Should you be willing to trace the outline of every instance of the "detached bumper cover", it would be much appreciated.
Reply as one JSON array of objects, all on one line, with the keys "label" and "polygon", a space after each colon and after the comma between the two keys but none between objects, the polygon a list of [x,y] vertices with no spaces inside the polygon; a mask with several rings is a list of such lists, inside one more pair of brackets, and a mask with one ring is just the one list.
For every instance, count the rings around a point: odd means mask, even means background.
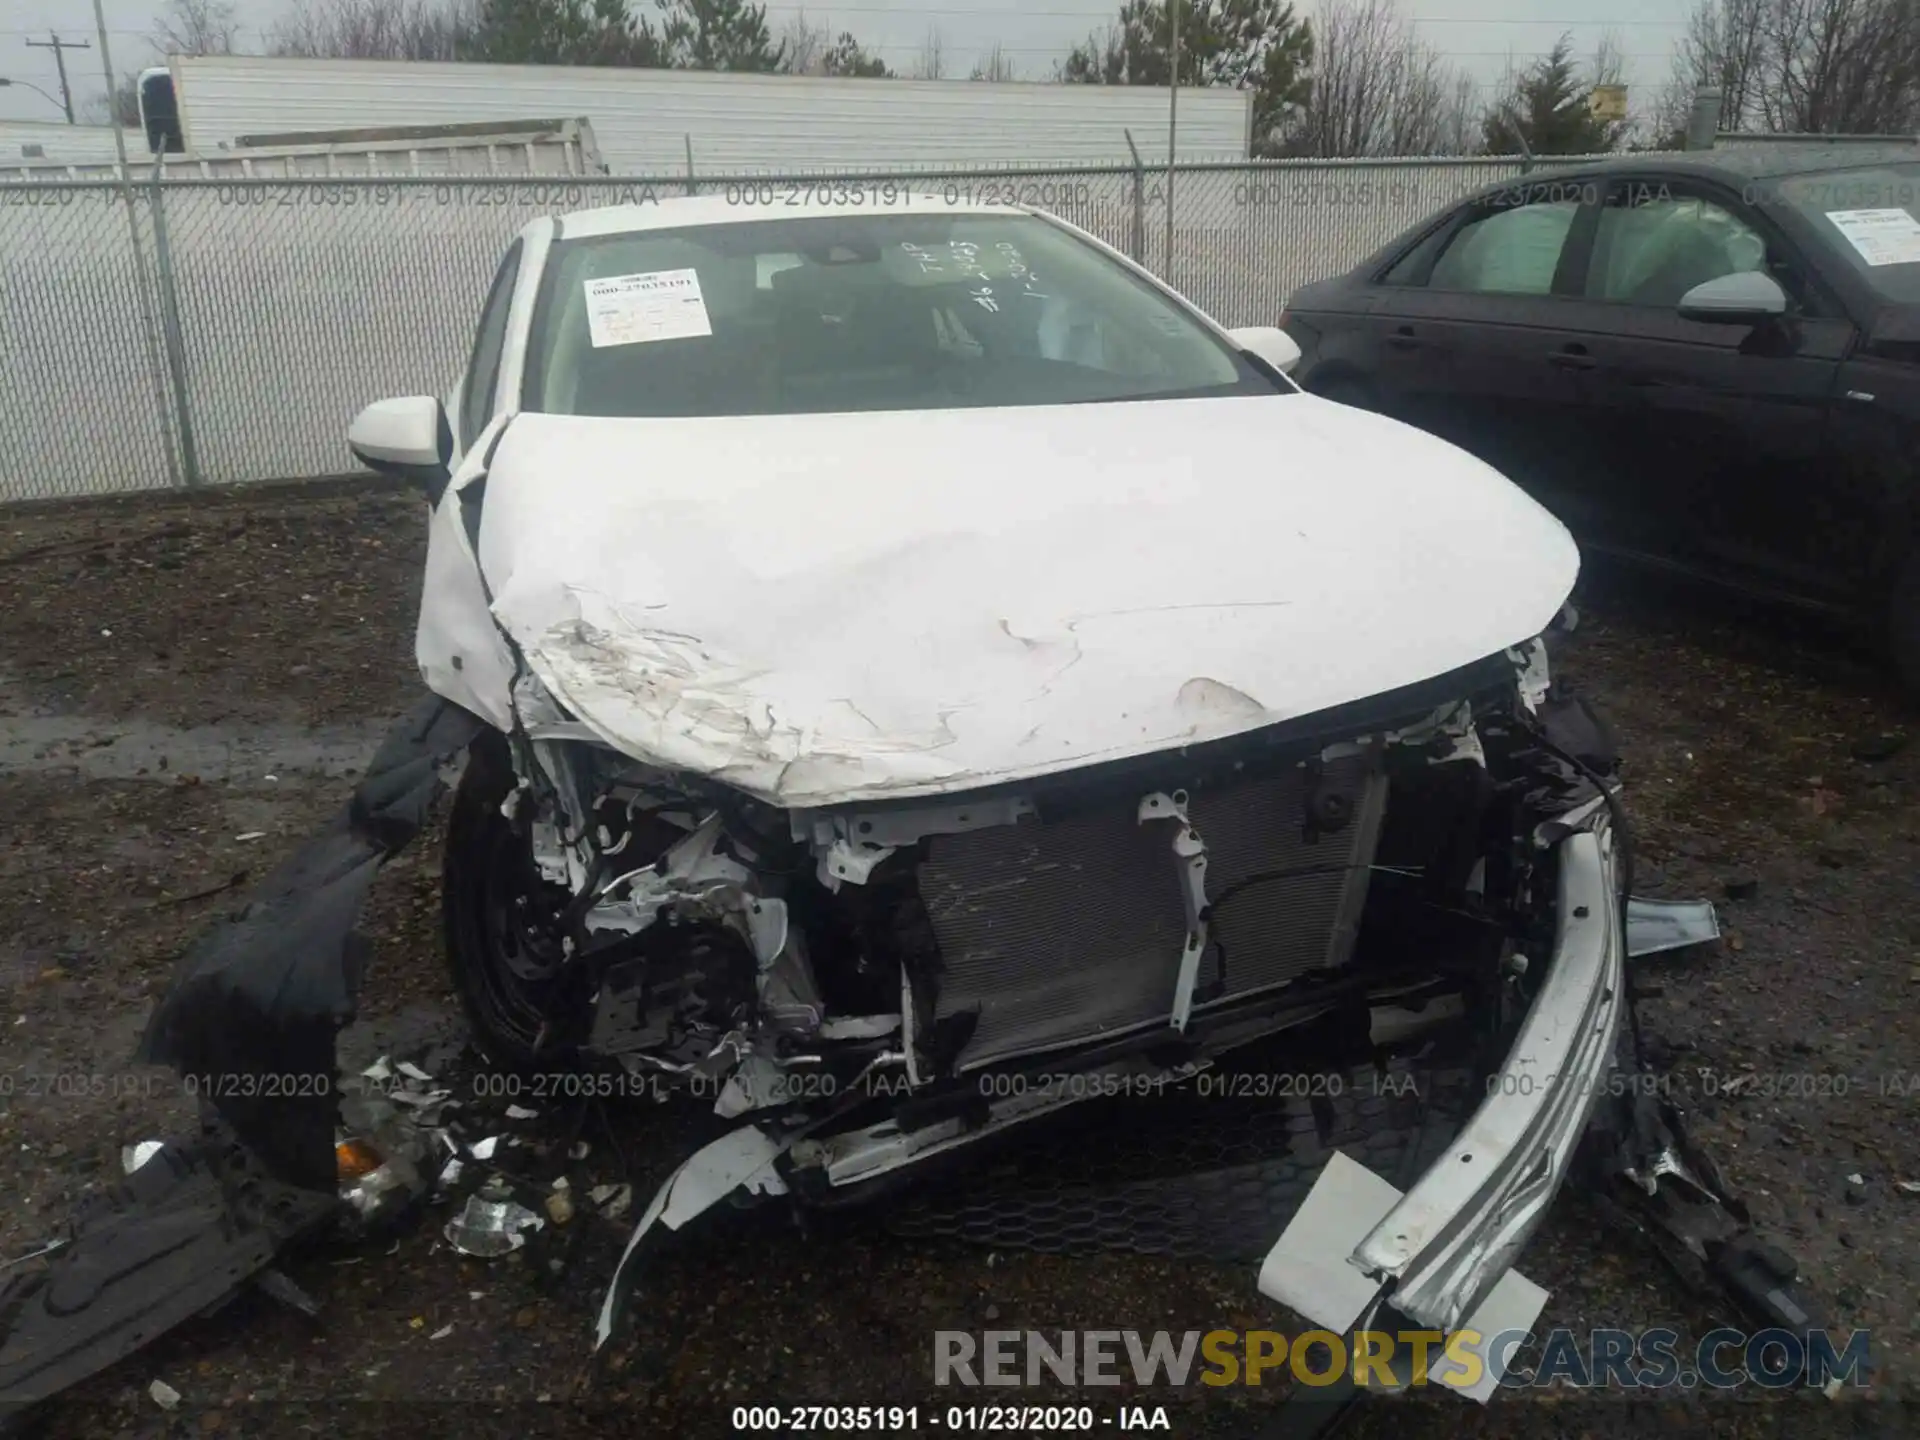
[{"label": "detached bumper cover", "polygon": [[1350,1262],[1380,1282],[1394,1281],[1390,1302],[1399,1313],[1436,1330],[1454,1332],[1509,1268],[1545,1214],[1571,1167],[1593,1109],[1612,1073],[1616,1040],[1626,1008],[1625,957],[1611,833],[1602,816],[1595,826],[1560,840],[1556,937],[1549,970],[1501,1069],[1489,1080],[1487,1096],[1444,1156],[1422,1176],[1354,1251]]}]

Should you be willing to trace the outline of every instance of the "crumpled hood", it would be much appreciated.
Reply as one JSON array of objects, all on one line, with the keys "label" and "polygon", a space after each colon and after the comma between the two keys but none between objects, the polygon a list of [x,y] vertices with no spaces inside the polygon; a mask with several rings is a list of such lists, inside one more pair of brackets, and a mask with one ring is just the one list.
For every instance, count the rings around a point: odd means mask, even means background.
[{"label": "crumpled hood", "polygon": [[709,419],[614,419],[524,415],[511,422],[490,464],[478,552],[499,619],[542,682],[609,743],[647,762],[706,774],[778,806],[801,807],[948,793],[1239,734],[1431,678],[1528,639],[1546,627],[1574,584],[1578,552],[1561,524],[1489,467],[1445,442],[1377,416],[1298,394],[1027,408]]}]

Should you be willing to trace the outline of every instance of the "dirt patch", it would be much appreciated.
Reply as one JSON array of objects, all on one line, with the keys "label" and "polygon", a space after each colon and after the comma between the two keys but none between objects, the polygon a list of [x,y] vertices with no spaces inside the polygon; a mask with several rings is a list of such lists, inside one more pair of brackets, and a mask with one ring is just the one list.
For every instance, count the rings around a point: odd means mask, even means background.
[{"label": "dirt patch", "polygon": [[[116,1171],[121,1144],[189,1124],[193,1105],[171,1076],[125,1062],[183,943],[343,802],[349,776],[418,689],[410,652],[424,531],[417,501],[374,491],[37,508],[0,519],[0,937],[6,1100],[0,1111],[0,1241],[16,1255]],[[1913,722],[1832,639],[1617,586],[1593,594],[1560,663],[1617,723],[1626,750],[1642,894],[1719,899],[1728,943],[1702,958],[1647,961],[1646,1027],[1666,1043],[1702,1133],[1763,1222],[1804,1259],[1812,1297],[1838,1325],[1869,1327],[1883,1384],[1914,1374],[1920,1202],[1896,1182],[1918,1179],[1920,1072],[1920,898],[1911,881],[1920,840],[1920,746],[1900,741]],[[1286,1327],[1244,1270],[1129,1256],[1073,1258],[892,1242],[852,1217],[798,1227],[785,1212],[714,1215],[647,1262],[636,1335],[615,1345],[582,1413],[592,1319],[628,1226],[583,1214],[541,1249],[488,1264],[449,1251],[436,1210],[387,1253],[306,1255],[288,1269],[326,1307],[317,1325],[252,1293],[92,1381],[50,1413],[47,1434],[82,1437],[167,1424],[181,1433],[605,1433],[723,1434],[736,1404],[920,1404],[923,1417],[983,1398],[931,1387],[932,1334],[937,1329]],[[387,870],[370,911],[371,968],[347,1060],[460,1033],[439,949],[436,833]],[[1711,1328],[1716,1316],[1567,1196],[1520,1267],[1553,1292],[1541,1325]],[[548,1139],[523,1157],[538,1183],[632,1183],[637,1209],[712,1121],[680,1106],[597,1106],[565,1119],[589,1145],[578,1161]],[[1565,1434],[1621,1426],[1625,1404],[1512,1396],[1479,1413],[1452,1399],[1363,1412],[1358,1434]],[[1240,1389],[1045,1398],[1168,1405],[1177,1435],[1248,1435],[1276,1392]],[[1704,1416],[1723,1433],[1763,1433],[1791,1409],[1732,1399]],[[145,1393],[157,1377],[186,1397],[170,1418]],[[470,1058],[448,1074],[477,1096],[487,1076]]]}]

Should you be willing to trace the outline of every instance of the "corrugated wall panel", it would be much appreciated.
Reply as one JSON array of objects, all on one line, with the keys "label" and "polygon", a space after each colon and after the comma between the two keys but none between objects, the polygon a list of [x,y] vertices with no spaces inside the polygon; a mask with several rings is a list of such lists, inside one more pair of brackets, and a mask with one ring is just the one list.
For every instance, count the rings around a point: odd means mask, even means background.
[{"label": "corrugated wall panel", "polygon": [[[117,157],[113,129],[109,126],[69,126],[63,123],[0,121],[0,168],[44,162],[63,164],[83,164],[116,163]],[[125,132],[128,158],[136,162],[152,160],[144,134],[135,129]],[[29,152],[36,146],[41,153],[37,156]]]},{"label": "corrugated wall panel", "polygon": [[[690,135],[696,171],[706,174],[1027,163],[1042,166],[1125,163],[1128,130],[1147,161],[1165,160],[1168,94],[1155,88],[760,76],[682,71],[359,61],[280,60],[262,57],[176,57],[174,61],[189,148],[207,150],[244,135],[342,127],[583,116],[591,119],[603,155],[616,174],[681,173]],[[1178,152],[1182,159],[1227,159],[1246,154],[1250,98],[1245,91],[1182,90],[1178,107]]]}]

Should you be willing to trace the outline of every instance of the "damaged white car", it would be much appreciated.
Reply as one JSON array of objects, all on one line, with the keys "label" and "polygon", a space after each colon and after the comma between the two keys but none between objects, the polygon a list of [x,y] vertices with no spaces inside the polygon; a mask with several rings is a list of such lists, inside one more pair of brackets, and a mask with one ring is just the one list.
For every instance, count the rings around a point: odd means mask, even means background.
[{"label": "damaged white car", "polygon": [[[693,198],[537,220],[515,240],[492,286],[457,393],[379,401],[353,423],[351,448],[368,466],[419,482],[433,503],[417,660],[440,705],[392,739],[339,823],[274,877],[252,911],[189,955],[142,1053],[205,1074],[327,1066],[358,977],[348,931],[373,869],[420,827],[440,760],[466,751],[445,859],[446,936],[457,985],[484,1052],[505,1066],[587,1065],[712,1094],[738,1128],[688,1161],[654,1199],[633,1238],[678,1225],[738,1188],[831,1204],[1083,1100],[1182,1084],[1257,1040],[1364,1064],[1439,1027],[1469,1032],[1495,1061],[1456,1142],[1353,1245],[1354,1268],[1419,1325],[1455,1330],[1500,1280],[1565,1179],[1595,1110],[1631,1069],[1621,817],[1604,729],[1550,690],[1542,635],[1564,611],[1579,559],[1563,526],[1496,472],[1442,440],[1300,392],[1283,374],[1298,353],[1278,329],[1226,330],[1092,235],[1037,211],[939,201],[754,210]],[[274,1184],[331,1189],[333,1114],[326,1102],[266,1102],[231,1086],[216,1108]],[[1624,1107],[1611,1169],[1705,1206],[1718,1200],[1657,1107]],[[1723,1270],[1746,1262],[1736,1224],[1691,1226],[1677,1247]],[[632,1246],[599,1322],[604,1341],[634,1280]]]},{"label": "damaged white car", "polygon": [[[1304,395],[1283,378],[1291,345],[1275,331],[1226,332],[1094,238],[1037,212],[926,201],[876,213],[827,206],[766,217],[707,199],[541,220],[522,233],[497,278],[452,415],[424,396],[372,406],[351,433],[362,460],[446,484],[436,500],[417,656],[429,687],[487,721],[457,798],[445,876],[449,950],[475,1028],[497,1062],[584,1058],[724,1084],[718,1108],[759,1122],[736,1165],[803,1197],[859,1186],[1093,1092],[1191,1073],[1228,1049],[1368,1003],[1515,1007],[1515,1070],[1561,1076],[1557,1086],[1495,1087],[1471,1137],[1361,1247],[1418,1319],[1451,1328],[1499,1275],[1558,1185],[1614,1051],[1624,956],[1605,803],[1533,717],[1547,690],[1539,636],[1566,602],[1578,555],[1562,526],[1485,464],[1413,430]],[[1018,1086],[1005,1075],[1098,1076],[1094,1086]]]}]

